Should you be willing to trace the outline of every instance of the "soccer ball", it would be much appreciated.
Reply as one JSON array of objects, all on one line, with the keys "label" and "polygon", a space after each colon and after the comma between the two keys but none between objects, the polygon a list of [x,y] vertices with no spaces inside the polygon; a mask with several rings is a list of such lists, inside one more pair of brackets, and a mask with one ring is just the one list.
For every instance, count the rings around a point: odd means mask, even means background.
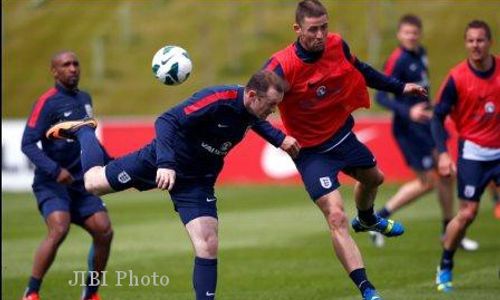
[{"label": "soccer ball", "polygon": [[152,70],[154,75],[158,80],[167,85],[177,85],[187,80],[192,70],[192,63],[187,51],[180,47],[176,46],[165,46],[157,51],[152,60]]}]

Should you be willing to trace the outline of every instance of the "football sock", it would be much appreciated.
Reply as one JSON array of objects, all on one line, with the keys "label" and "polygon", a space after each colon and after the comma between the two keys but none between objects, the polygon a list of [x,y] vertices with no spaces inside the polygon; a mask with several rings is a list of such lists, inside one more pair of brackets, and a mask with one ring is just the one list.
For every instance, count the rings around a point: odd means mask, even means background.
[{"label": "football sock", "polygon": [[197,300],[214,299],[217,281],[217,259],[208,259],[197,257],[195,257],[194,265],[193,278],[193,284],[195,291]]},{"label": "football sock", "polygon": [[368,225],[369,226],[373,225],[377,222],[377,218],[374,212],[373,206],[366,210],[360,210],[358,207],[358,216],[360,220],[364,225]]},{"label": "football sock", "polygon": [[368,288],[375,289],[375,287],[368,281],[365,268],[358,268],[360,269],[353,270],[349,275],[352,280],[356,285],[362,294]]},{"label": "football sock", "polygon": [[94,166],[104,166],[104,158],[105,156],[100,144],[95,134],[95,130],[87,126],[84,126],[75,132],[76,135],[81,146],[81,160],[83,171],[84,173]]},{"label": "football sock", "polygon": [[28,295],[32,293],[37,292],[39,291],[42,283],[42,279],[38,279],[31,276],[29,280],[27,289],[26,290],[25,295]]},{"label": "football sock", "polygon": [[[88,298],[94,294],[98,292],[99,284],[92,284],[95,282],[92,282],[92,277],[88,273],[86,280],[86,284],[85,291],[83,299],[87,299]],[[94,245],[92,244],[89,251],[87,263],[88,263],[88,270],[90,271],[94,271]],[[98,280],[93,280],[96,281]]]},{"label": "football sock", "polygon": [[446,269],[451,270],[453,267],[453,257],[455,253],[455,250],[449,250],[443,249],[442,258],[441,257],[440,268],[441,270]]},{"label": "football sock", "polygon": [[377,212],[377,214],[379,217],[386,218],[390,217],[391,213],[392,214],[385,206]]}]

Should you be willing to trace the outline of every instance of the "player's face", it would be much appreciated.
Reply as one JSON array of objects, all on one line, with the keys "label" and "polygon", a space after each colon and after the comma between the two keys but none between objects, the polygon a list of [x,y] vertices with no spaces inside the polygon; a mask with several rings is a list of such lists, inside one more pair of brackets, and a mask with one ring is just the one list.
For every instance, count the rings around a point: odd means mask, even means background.
[{"label": "player's face", "polygon": [[265,119],[271,114],[276,111],[276,107],[282,101],[283,97],[283,93],[278,92],[273,88],[269,88],[266,94],[259,95],[254,91],[250,91],[249,95],[251,99],[251,109],[254,115],[261,119]]},{"label": "player's face", "polygon": [[52,67],[52,72],[55,80],[64,86],[69,89],[75,89],[78,85],[80,74],[80,68],[78,59],[75,54],[69,52],[60,54],[54,61]]},{"label": "player's face", "polygon": [[315,52],[319,52],[324,50],[326,42],[328,31],[328,19],[327,15],[324,15],[320,17],[305,17],[301,24],[294,24],[294,29],[298,36],[299,40],[301,44],[306,50]]},{"label": "player's face", "polygon": [[420,45],[421,34],[421,30],[416,26],[411,24],[401,24],[401,25],[398,30],[397,37],[401,45],[406,49],[412,51],[417,49]]},{"label": "player's face", "polygon": [[491,41],[487,38],[485,30],[481,28],[471,28],[467,30],[465,37],[465,46],[469,54],[469,58],[473,61],[479,62],[484,60],[488,58],[489,54],[489,49],[491,45]]}]

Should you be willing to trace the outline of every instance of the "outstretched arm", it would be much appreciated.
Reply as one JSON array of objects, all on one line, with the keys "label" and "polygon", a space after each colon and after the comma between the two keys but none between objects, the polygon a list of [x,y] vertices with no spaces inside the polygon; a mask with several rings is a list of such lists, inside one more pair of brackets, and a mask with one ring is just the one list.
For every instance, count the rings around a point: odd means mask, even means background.
[{"label": "outstretched arm", "polygon": [[455,173],[456,168],[448,152],[446,141],[448,137],[448,134],[444,125],[445,118],[451,111],[457,100],[457,94],[455,84],[452,77],[450,76],[442,88],[438,100],[438,102],[434,109],[434,115],[431,121],[431,131],[439,154],[438,167],[439,173],[444,176],[449,176]]},{"label": "outstretched arm", "polygon": [[293,158],[297,156],[300,150],[300,146],[296,140],[296,139],[290,136],[287,136],[280,130],[271,125],[268,121],[262,120],[258,120],[252,125],[252,129],[259,135],[267,141],[276,147],[280,148],[287,153]]}]

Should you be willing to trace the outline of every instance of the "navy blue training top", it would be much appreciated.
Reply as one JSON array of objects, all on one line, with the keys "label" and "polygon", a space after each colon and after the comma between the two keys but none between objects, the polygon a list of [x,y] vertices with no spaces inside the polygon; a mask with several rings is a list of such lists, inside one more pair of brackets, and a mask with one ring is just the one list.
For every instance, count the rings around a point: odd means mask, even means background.
[{"label": "navy blue training top", "polygon": [[[398,79],[403,82],[409,82],[418,84],[429,89],[429,81],[427,55],[425,49],[421,47],[414,51],[408,50],[400,46],[394,50],[385,64],[384,71],[387,76],[391,76]],[[429,102],[429,100],[421,97],[409,95],[397,95],[393,98],[387,92],[379,91],[376,95],[376,101],[381,105],[393,111],[394,117],[393,127],[407,127],[408,123],[412,122],[409,115],[410,108],[414,105],[421,102]]]},{"label": "navy blue training top", "polygon": [[[89,94],[80,90],[69,90],[57,83],[55,86],[44,93],[34,105],[23,134],[21,150],[31,161],[35,166],[35,182],[44,181],[48,180],[52,181],[56,179],[62,168],[68,169],[75,178],[81,178],[80,145],[77,140],[50,140],[45,137],[46,131],[53,125],[62,121],[75,120],[92,117],[92,102]],[[36,144],[41,141],[41,148]]]},{"label": "navy blue training top", "polygon": [[253,130],[273,145],[279,147],[285,138],[285,134],[272,126],[269,122],[258,118],[247,110],[243,103],[244,87],[236,85],[225,85],[206,88],[196,93],[189,98],[162,114],[155,122],[156,137],[153,142],[141,150],[141,157],[157,168],[167,168],[174,169],[179,177],[211,177],[216,178],[222,169],[225,157],[232,148],[242,140],[248,129]]}]

